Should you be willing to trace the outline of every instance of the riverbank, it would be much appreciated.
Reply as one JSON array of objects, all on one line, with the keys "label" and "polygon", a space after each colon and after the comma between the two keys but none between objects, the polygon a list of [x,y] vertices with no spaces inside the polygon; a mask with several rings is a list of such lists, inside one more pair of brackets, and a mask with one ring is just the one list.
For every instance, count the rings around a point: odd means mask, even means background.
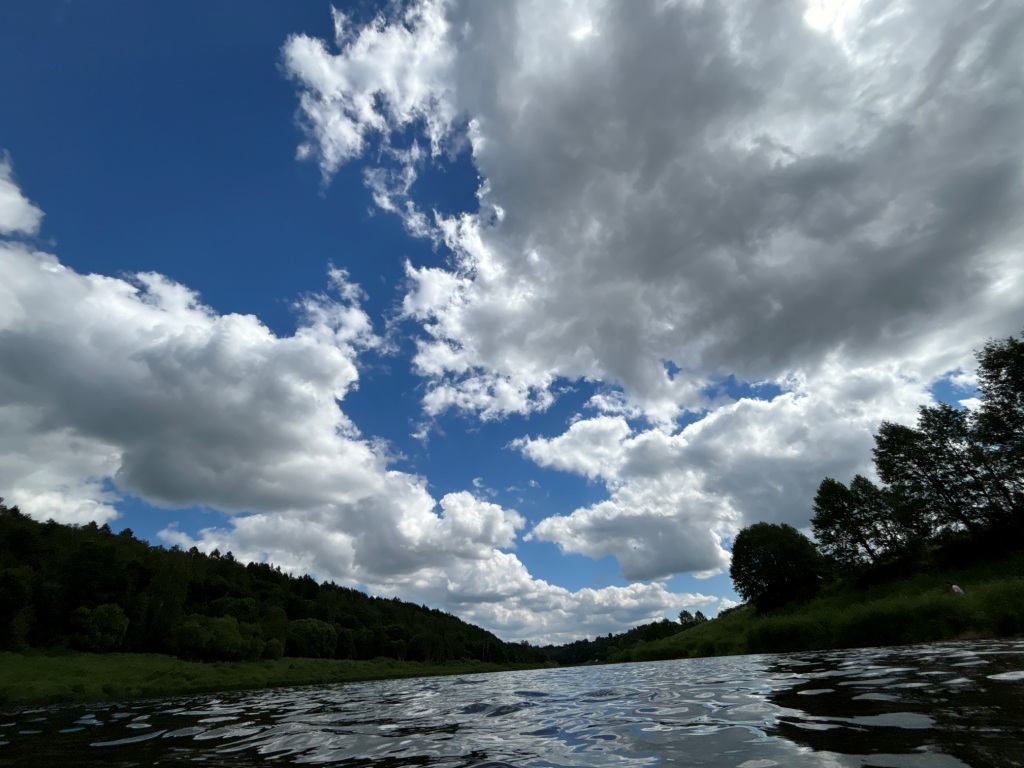
[{"label": "riverbank", "polygon": [[[640,644],[609,659],[618,662],[894,645],[962,639],[1024,636],[1024,554],[1019,553],[993,561],[941,574],[925,574],[864,588],[839,584],[812,601],[760,615],[748,604],[663,640]],[[952,594],[946,581],[952,581],[964,587],[965,595]]]},{"label": "riverbank", "polygon": [[539,665],[503,665],[472,661],[437,664],[398,661],[384,658],[366,661],[295,658],[253,662],[191,662],[161,654],[11,653],[0,653],[0,709],[12,709],[33,705],[150,698],[231,690],[433,676],[470,674],[535,668]]}]

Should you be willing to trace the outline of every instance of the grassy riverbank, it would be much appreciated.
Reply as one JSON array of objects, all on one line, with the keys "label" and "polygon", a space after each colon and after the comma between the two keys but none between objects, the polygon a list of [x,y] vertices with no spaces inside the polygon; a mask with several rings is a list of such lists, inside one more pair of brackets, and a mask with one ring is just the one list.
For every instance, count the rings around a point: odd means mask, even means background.
[{"label": "grassy riverbank", "polygon": [[9,709],[26,705],[148,698],[217,691],[386,679],[493,672],[530,667],[492,664],[471,661],[435,664],[379,659],[364,661],[288,658],[272,661],[244,662],[189,662],[170,656],[156,654],[0,653],[0,708]]},{"label": "grassy riverbank", "polygon": [[[639,661],[694,657],[906,644],[974,637],[1002,637],[1024,635],[1024,554],[1017,553],[1011,557],[942,574],[926,574],[865,588],[837,585],[813,601],[758,616],[751,606],[743,606],[718,618],[662,640],[639,645],[613,657],[611,661]],[[962,597],[950,593],[947,580],[962,585],[967,593]]]}]

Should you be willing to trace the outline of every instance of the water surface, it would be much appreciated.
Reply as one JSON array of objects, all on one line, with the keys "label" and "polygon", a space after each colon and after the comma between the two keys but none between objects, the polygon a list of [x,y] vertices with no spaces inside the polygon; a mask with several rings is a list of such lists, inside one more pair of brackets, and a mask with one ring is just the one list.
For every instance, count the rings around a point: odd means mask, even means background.
[{"label": "water surface", "polygon": [[117,704],[38,709],[0,716],[0,766],[69,765],[138,766],[192,764],[211,766],[301,765],[470,767],[496,763],[541,768],[560,766],[647,766],[664,765],[766,768],[773,766],[878,766],[934,768],[1024,766],[1024,641],[986,641],[830,652],[735,657],[266,690]]}]

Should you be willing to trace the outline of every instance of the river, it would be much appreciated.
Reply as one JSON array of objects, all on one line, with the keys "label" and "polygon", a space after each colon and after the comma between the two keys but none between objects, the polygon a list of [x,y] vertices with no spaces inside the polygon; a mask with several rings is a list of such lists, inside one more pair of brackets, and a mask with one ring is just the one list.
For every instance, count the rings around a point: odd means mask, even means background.
[{"label": "river", "polygon": [[873,649],[701,659],[255,691],[114,704],[44,708],[0,715],[0,766],[137,766],[195,764],[209,766],[291,765],[496,767],[611,766],[707,766],[737,768],[805,766],[878,766],[935,768],[1024,766],[1024,641],[980,641]]}]

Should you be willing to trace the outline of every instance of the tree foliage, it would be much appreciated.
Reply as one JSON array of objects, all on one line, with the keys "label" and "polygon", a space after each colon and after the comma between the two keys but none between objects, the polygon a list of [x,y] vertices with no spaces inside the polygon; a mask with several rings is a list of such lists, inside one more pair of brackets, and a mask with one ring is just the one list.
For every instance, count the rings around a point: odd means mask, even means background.
[{"label": "tree foliage", "polygon": [[844,567],[856,567],[868,564],[876,564],[902,552],[915,535],[914,529],[901,513],[903,506],[894,494],[877,486],[865,477],[857,474],[848,487],[833,478],[825,478],[820,485],[814,500],[812,525],[821,553]]},{"label": "tree foliage", "polygon": [[392,599],[383,599],[331,583],[320,584],[307,576],[293,577],[268,564],[240,564],[230,553],[158,548],[135,538],[129,530],[116,535],[106,525],[69,526],[35,521],[0,502],[0,649],[72,648],[88,651],[162,652],[198,660],[239,660],[280,657],[286,654],[328,658],[370,659],[378,656],[436,661],[474,659],[498,662],[535,662],[547,659],[539,648],[502,641],[491,633],[444,612]]},{"label": "tree foliage", "polygon": [[72,643],[77,649],[90,652],[110,652],[120,648],[128,628],[129,621],[120,605],[107,603],[94,608],[80,607],[72,613]]},{"label": "tree foliage", "polygon": [[542,649],[549,660],[565,665],[572,665],[606,661],[619,652],[628,650],[639,644],[664,638],[678,633],[682,629],[678,623],[664,619],[633,628],[623,633],[600,636],[593,639],[583,639],[560,646],[546,646]]},{"label": "tree foliage", "polygon": [[761,522],[743,529],[737,534],[733,546],[730,573],[735,590],[747,601],[763,612],[796,600],[809,598],[815,594],[824,575],[825,569],[823,558],[810,540],[791,526],[784,524],[773,524]]},{"label": "tree foliage", "polygon": [[978,402],[975,408],[958,408],[945,403],[920,408],[915,426],[882,422],[875,437],[874,461],[881,488],[858,474],[848,487],[831,477],[823,480],[815,497],[813,527],[821,552],[834,563],[853,572],[861,572],[900,560],[906,562],[940,542],[1014,542],[1024,533],[1024,343],[1014,337],[990,341],[978,353]]}]

